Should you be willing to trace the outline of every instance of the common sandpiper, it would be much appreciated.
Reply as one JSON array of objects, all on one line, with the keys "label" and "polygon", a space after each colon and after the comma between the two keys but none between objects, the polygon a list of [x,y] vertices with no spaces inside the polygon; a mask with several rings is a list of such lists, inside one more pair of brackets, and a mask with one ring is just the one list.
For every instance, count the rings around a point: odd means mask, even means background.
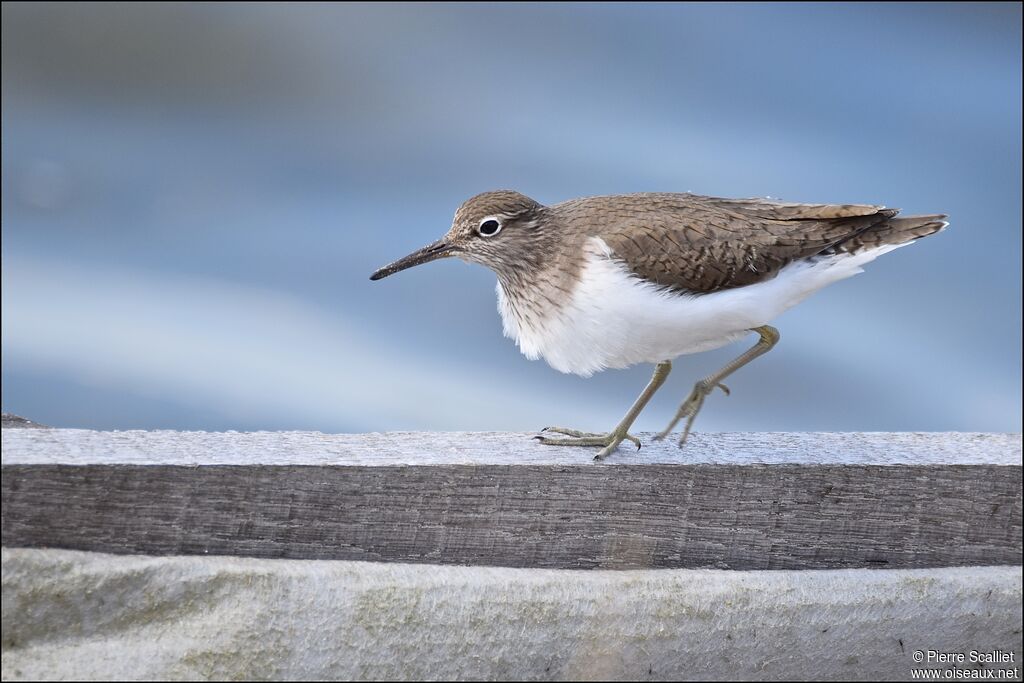
[{"label": "common sandpiper", "polygon": [[724,379],[777,344],[780,333],[767,323],[821,288],[861,272],[862,266],[881,255],[946,227],[944,214],[897,217],[899,210],[874,205],[790,203],[757,198],[727,199],[684,193],[647,193],[579,198],[547,207],[516,191],[504,190],[479,193],[458,207],[450,230],[439,240],[374,272],[370,279],[377,280],[413,266],[451,256],[488,267],[497,274],[497,301],[505,332],[529,359],[544,358],[555,370],[586,376],[608,368],[624,368],[640,363],[655,363],[654,376],[623,418],[609,433],[591,433],[554,426],[541,431],[560,434],[565,438],[535,437],[547,445],[600,446],[596,459],[604,459],[625,440],[641,445],[628,430],[670,372],[672,360],[681,355],[717,349],[752,332],[759,336],[754,346],[713,374],[698,381],[658,439],[664,439],[682,418],[687,418],[678,444],[684,445],[706,397],[717,388],[728,394]]}]

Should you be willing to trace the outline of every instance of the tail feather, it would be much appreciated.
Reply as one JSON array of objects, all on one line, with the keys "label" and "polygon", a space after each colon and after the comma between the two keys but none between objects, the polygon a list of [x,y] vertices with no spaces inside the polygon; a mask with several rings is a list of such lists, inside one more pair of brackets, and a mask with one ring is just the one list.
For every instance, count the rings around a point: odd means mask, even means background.
[{"label": "tail feather", "polygon": [[939,232],[948,226],[946,214],[925,215],[889,218],[854,234],[831,247],[829,251],[833,253],[855,253],[880,247],[901,245]]}]

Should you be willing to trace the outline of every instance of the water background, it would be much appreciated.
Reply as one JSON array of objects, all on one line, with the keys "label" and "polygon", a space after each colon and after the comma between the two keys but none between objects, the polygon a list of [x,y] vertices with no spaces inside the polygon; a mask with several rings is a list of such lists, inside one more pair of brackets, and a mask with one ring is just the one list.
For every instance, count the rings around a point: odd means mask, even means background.
[{"label": "water background", "polygon": [[[834,285],[778,319],[782,343],[730,381],[734,395],[710,398],[697,426],[704,430],[1021,430],[1021,9],[1019,4],[357,5],[3,4],[2,400],[4,409],[56,426],[110,428],[383,430],[534,429],[554,422],[594,430],[612,427],[648,379],[649,366],[579,379],[526,360],[501,333],[490,271],[453,260],[432,264],[374,284],[366,278],[375,268],[443,234],[458,203],[483,189],[514,188],[548,204],[584,195],[645,191],[689,191],[722,196],[769,196],[798,201],[883,203],[912,213],[947,212],[950,230],[877,260],[864,275]],[[637,425],[642,430],[661,428],[694,381],[741,351],[748,342],[683,359]]]}]

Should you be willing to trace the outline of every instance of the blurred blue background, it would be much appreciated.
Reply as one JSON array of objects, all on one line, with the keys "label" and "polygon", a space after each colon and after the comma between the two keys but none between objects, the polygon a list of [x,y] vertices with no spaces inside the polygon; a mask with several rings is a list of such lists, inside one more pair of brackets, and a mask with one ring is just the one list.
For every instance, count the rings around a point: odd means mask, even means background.
[{"label": "blurred blue background", "polygon": [[[617,421],[650,376],[647,366],[580,379],[526,360],[501,333],[491,272],[450,259],[371,284],[370,271],[442,235],[461,201],[482,190],[512,187],[548,204],[584,195],[649,191],[688,191],[723,196],[771,196],[793,201],[882,203],[905,211],[950,213],[951,229],[875,261],[866,273],[826,289],[778,320],[783,343],[730,380],[733,396],[714,395],[697,421],[698,430],[1021,430],[1021,8],[1020,4],[730,5],[415,5],[3,4],[2,400],[4,409],[59,427],[121,428],[381,430],[534,429],[553,423],[604,431]],[[682,360],[637,426],[660,430],[697,378],[725,363],[752,339]]]}]

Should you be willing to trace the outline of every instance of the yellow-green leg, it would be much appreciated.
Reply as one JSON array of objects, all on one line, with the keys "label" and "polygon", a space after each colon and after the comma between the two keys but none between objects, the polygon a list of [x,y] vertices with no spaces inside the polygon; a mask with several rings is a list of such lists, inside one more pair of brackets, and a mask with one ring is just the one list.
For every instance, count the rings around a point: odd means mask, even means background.
[{"label": "yellow-green leg", "polygon": [[614,451],[622,441],[628,440],[636,444],[638,450],[641,445],[639,439],[629,434],[628,430],[659,387],[663,384],[671,369],[671,364],[668,360],[658,364],[649,383],[622,420],[612,431],[606,434],[591,433],[559,427],[548,427],[541,431],[564,434],[573,438],[563,439],[554,439],[542,436],[534,437],[542,443],[548,445],[593,446],[604,446],[595,456],[595,460],[601,460]]},{"label": "yellow-green leg", "polygon": [[688,418],[678,445],[684,445],[691,431],[692,425],[706,398],[716,387],[721,388],[728,396],[729,390],[721,381],[743,366],[772,349],[780,339],[780,334],[776,328],[766,325],[751,330],[761,335],[759,341],[750,349],[732,361],[720,370],[698,381],[689,396],[681,405],[672,421],[664,430],[654,437],[655,440],[663,440],[683,417]]}]

